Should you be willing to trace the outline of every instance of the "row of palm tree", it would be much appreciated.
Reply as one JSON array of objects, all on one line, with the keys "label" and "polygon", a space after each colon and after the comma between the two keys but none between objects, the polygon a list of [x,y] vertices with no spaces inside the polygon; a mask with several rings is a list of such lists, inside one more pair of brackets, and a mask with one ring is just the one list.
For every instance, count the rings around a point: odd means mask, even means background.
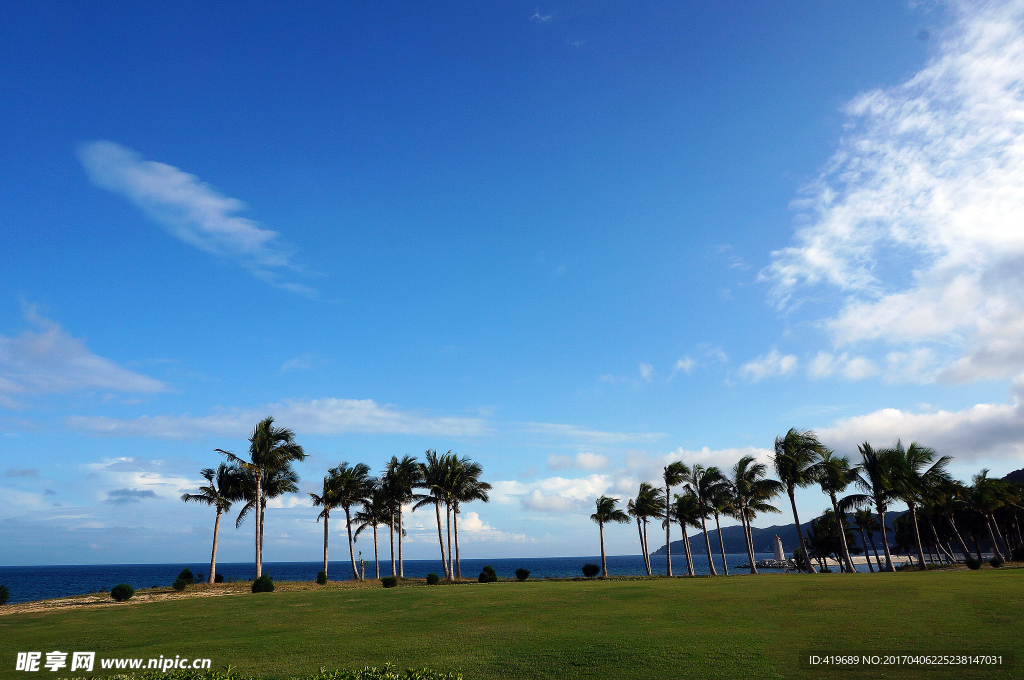
[{"label": "row of palm tree", "polygon": [[[332,509],[344,510],[353,579],[362,580],[363,574],[356,564],[355,543],[366,528],[372,530],[376,578],[380,577],[378,528],[384,526],[390,530],[392,576],[404,577],[403,539],[405,508],[411,505],[413,510],[430,505],[434,506],[443,569],[447,580],[461,578],[460,546],[458,522],[462,504],[478,500],[487,501],[490,484],[480,481],[483,467],[465,457],[428,450],[423,463],[410,456],[391,458],[380,477],[373,478],[366,464],[343,462],[327,471],[320,493],[309,493],[313,506],[321,509],[316,521],[324,523],[323,568],[325,578],[328,570],[329,524]],[[233,503],[246,501],[236,520],[236,529],[251,512],[255,522],[255,579],[262,575],[263,539],[267,501],[283,494],[297,492],[299,479],[291,464],[306,458],[302,447],[296,444],[292,430],[275,426],[273,418],[269,417],[258,423],[251,436],[248,459],[216,448],[228,460],[216,469],[206,468],[200,472],[208,483],[199,489],[199,493],[182,495],[182,500],[214,506],[216,512],[209,582],[214,583],[221,516],[230,511]],[[446,518],[447,543],[442,529],[442,507]]]},{"label": "row of palm tree", "polygon": [[[742,457],[727,474],[715,466],[689,465],[676,460],[663,468],[664,494],[648,482],[642,482],[635,498],[628,502],[625,514],[616,508],[619,499],[601,495],[591,519],[599,524],[604,575],[604,527],[605,523],[636,521],[646,573],[652,574],[646,527],[652,519],[660,519],[666,531],[666,575],[672,577],[671,526],[678,523],[685,538],[689,527],[702,530],[710,575],[717,575],[707,525],[714,518],[725,575],[729,573],[720,521],[722,515],[739,521],[743,530],[751,573],[757,573],[750,522],[759,514],[782,512],[770,502],[784,492],[789,498],[799,544],[799,568],[812,574],[817,571],[810,558],[821,549],[809,550],[797,509],[795,490],[817,484],[830,501],[831,510],[815,520],[818,535],[826,533],[835,538],[841,570],[855,573],[849,544],[852,540],[850,512],[862,536],[865,553],[869,536],[880,571],[895,571],[886,532],[885,515],[892,503],[904,502],[920,569],[926,568],[919,514],[948,561],[954,561],[953,550],[943,544],[935,521],[944,520],[965,559],[971,553],[957,528],[956,517],[979,518],[996,555],[1002,560],[1012,545],[1024,545],[1019,514],[1024,508],[1024,493],[1020,486],[987,477],[987,470],[975,476],[969,486],[953,480],[946,469],[952,459],[916,442],[905,449],[899,441],[889,448],[876,448],[867,442],[858,447],[861,460],[855,464],[824,446],[813,431],[793,429],[776,439],[771,463],[778,480],[767,478],[768,467],[751,456]],[[689,575],[695,574],[688,540],[683,541]],[[880,531],[884,567],[874,544],[873,531]],[[842,496],[851,485],[861,492]],[[672,488],[682,486],[682,493],[672,494]],[[978,560],[982,553],[975,538]],[[822,521],[831,525],[825,532]]]}]

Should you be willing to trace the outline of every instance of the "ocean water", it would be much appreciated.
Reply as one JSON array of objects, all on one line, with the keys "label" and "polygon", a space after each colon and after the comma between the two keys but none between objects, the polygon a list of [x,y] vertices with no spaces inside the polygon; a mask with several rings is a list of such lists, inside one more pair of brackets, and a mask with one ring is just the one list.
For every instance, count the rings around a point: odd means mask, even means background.
[{"label": "ocean water", "polygon": [[[116,584],[127,583],[138,589],[169,586],[186,566],[195,574],[208,574],[210,562],[202,563],[21,566],[0,568],[0,584],[6,585],[10,592],[10,603],[49,599],[110,590]],[[558,578],[582,576],[581,568],[586,563],[600,564],[600,556],[572,557],[469,559],[461,559],[463,577],[475,578],[485,565],[491,565],[499,577],[514,578],[516,568],[529,569],[531,579]],[[313,581],[323,566],[321,562],[265,562],[263,571],[277,581]],[[607,556],[608,569],[611,575],[643,575],[645,571],[641,555]],[[424,577],[429,573],[443,574],[441,560],[405,560],[404,572],[407,577]],[[216,570],[228,579],[247,581],[253,578],[254,563],[218,563]],[[328,571],[330,580],[347,580],[352,578],[351,561],[329,561]],[[709,574],[707,556],[694,555],[694,571],[698,574]],[[675,575],[686,575],[685,555],[673,554],[673,571]],[[665,572],[665,556],[651,556],[652,571],[662,576]],[[748,561],[745,554],[726,554],[731,571]],[[390,559],[380,561],[380,576],[391,575]],[[372,578],[375,574],[373,561],[366,561],[365,576]],[[723,573],[721,555],[716,555],[713,560],[719,574]],[[770,553],[757,553],[756,559],[771,559]],[[868,571],[866,566],[858,565],[858,571]],[[778,570],[760,570],[767,573]]]}]

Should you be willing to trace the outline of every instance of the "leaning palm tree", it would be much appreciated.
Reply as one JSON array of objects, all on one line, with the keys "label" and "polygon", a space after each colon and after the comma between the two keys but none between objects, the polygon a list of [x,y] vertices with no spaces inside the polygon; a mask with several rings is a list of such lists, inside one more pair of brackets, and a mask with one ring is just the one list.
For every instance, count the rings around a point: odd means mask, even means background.
[{"label": "leaning palm tree", "polygon": [[714,565],[706,523],[706,519],[713,512],[712,499],[727,482],[718,468],[714,466],[704,467],[696,463],[683,477],[684,487],[695,496],[697,501],[709,567],[709,573],[713,576],[718,576]]},{"label": "leaning palm tree", "polygon": [[683,481],[689,470],[685,464],[680,461],[676,461],[668,464],[663,470],[663,480],[665,484],[665,512],[666,512],[664,525],[666,530],[666,576],[670,577],[673,576],[672,570],[670,530],[672,521],[667,512],[671,504],[671,487],[678,485]]},{"label": "leaning palm tree", "polygon": [[215,583],[216,560],[221,514],[230,511],[232,501],[238,500],[238,490],[233,477],[231,468],[222,462],[215,471],[211,468],[202,469],[201,474],[208,482],[208,486],[200,486],[198,494],[183,494],[180,499],[186,503],[193,502],[214,506],[216,510],[216,515],[211,558],[211,564],[208,581],[211,585]]},{"label": "leaning palm tree", "polygon": [[843,559],[847,573],[856,573],[847,544],[843,518],[845,514],[840,511],[837,494],[841,493],[853,482],[855,470],[850,467],[849,458],[836,456],[833,451],[823,447],[818,453],[818,460],[808,468],[808,472],[819,484],[823,493],[829,496],[835,518]]},{"label": "leaning palm tree", "polygon": [[363,502],[369,492],[372,482],[369,476],[369,467],[361,462],[349,467],[348,462],[342,462],[335,470],[338,478],[337,483],[337,494],[338,504],[345,511],[351,563],[354,580],[363,580],[356,566],[351,511],[352,507]]},{"label": "leaning palm tree", "polygon": [[371,480],[368,495],[361,500],[362,507],[353,517],[356,528],[353,539],[357,540],[360,533],[368,527],[372,529],[374,546],[375,578],[380,579],[378,543],[378,526],[388,525],[390,521],[388,502],[386,493],[379,480]]},{"label": "leaning palm tree", "polygon": [[995,556],[1001,560],[1005,559],[996,540],[998,528],[995,524],[993,513],[1004,505],[1001,481],[988,478],[989,469],[983,469],[980,473],[972,477],[972,484],[969,490],[968,500],[971,508],[983,518]]},{"label": "leaning palm tree", "polygon": [[400,460],[394,455],[386,466],[384,478],[391,495],[391,503],[395,507],[398,520],[397,524],[398,544],[398,577],[404,578],[404,555],[403,551],[405,534],[404,525],[404,506],[419,498],[415,491],[422,481],[420,466],[415,457],[405,456]]},{"label": "leaning palm tree", "polygon": [[776,438],[773,464],[780,481],[785,487],[790,500],[805,568],[808,573],[817,573],[811,562],[800,523],[795,502],[795,489],[808,486],[815,481],[808,470],[822,446],[813,431],[801,431],[792,427],[785,436]]},{"label": "leaning palm tree", "polygon": [[467,503],[478,500],[489,503],[488,491],[492,488],[490,484],[479,480],[482,470],[482,465],[463,458],[460,464],[459,473],[454,481],[452,489],[452,503],[454,524],[455,552],[455,562],[456,578],[461,579],[460,545],[458,527],[458,519],[462,503]]},{"label": "leaning palm tree", "polygon": [[449,477],[452,456],[450,451],[446,454],[438,455],[435,450],[427,450],[425,454],[426,462],[419,465],[421,487],[425,489],[427,493],[419,502],[414,505],[414,510],[427,505],[433,505],[435,509],[442,565],[446,581],[451,581],[453,576],[449,567],[441,519],[441,506],[447,503],[449,490]]},{"label": "leaning palm tree", "polygon": [[[875,571],[868,552],[868,539],[871,538],[871,544],[875,557],[876,562],[881,570],[881,563],[873,539],[872,533],[877,526],[877,519],[871,511],[867,509],[860,509],[855,512],[853,516],[853,524],[860,530],[862,539],[863,549],[865,559],[871,573]],[[840,508],[846,507],[845,503],[841,502]],[[843,512],[847,512],[844,508]]]},{"label": "leaning palm tree", "polygon": [[900,474],[897,481],[895,497],[907,504],[910,515],[910,521],[919,562],[919,569],[926,570],[924,553],[917,516],[917,507],[925,502],[924,498],[929,488],[940,482],[949,480],[950,476],[945,468],[952,459],[948,455],[937,458],[934,450],[914,442],[904,451],[902,446],[898,440],[893,454],[902,457],[902,463],[899,467]]},{"label": "leaning palm tree", "polygon": [[683,545],[687,562],[687,571],[689,576],[695,575],[687,528],[701,529],[701,513],[699,501],[694,493],[688,489],[681,495],[676,493],[675,500],[670,509],[669,515],[672,521],[679,523],[683,537]]},{"label": "leaning palm tree", "polygon": [[783,486],[778,480],[766,479],[767,465],[757,462],[753,456],[748,455],[741,458],[733,467],[732,476],[729,480],[738,509],[738,513],[744,532],[751,574],[757,574],[756,561],[754,553],[751,526],[750,522],[757,512],[779,512],[767,502],[783,491]]},{"label": "leaning palm tree", "polygon": [[648,576],[652,575],[652,571],[647,536],[647,525],[651,517],[661,517],[664,513],[664,503],[660,496],[660,491],[647,482],[642,482],[640,486],[635,500],[630,500],[627,505],[627,513],[636,518],[642,554],[644,559],[645,569]]},{"label": "leaning palm tree", "polygon": [[596,511],[591,515],[590,519],[599,525],[601,557],[602,574],[601,578],[606,579],[608,575],[603,530],[605,524],[610,522],[625,523],[629,523],[629,516],[621,510],[616,508],[619,498],[612,498],[602,495],[596,501]]},{"label": "leaning palm tree", "polygon": [[301,446],[294,442],[294,433],[288,428],[275,427],[273,417],[269,416],[255,426],[253,433],[249,438],[249,461],[245,460],[228,451],[216,448],[216,451],[226,456],[227,460],[235,465],[252,473],[255,483],[256,522],[255,535],[255,576],[258,580],[262,574],[262,526],[261,522],[263,515],[260,505],[263,496],[262,489],[263,478],[268,469],[280,467],[291,461],[303,461],[306,456]]},{"label": "leaning palm tree", "polygon": [[[899,485],[905,460],[895,449],[875,449],[867,441],[858,447],[863,461],[857,466],[853,481],[866,495],[861,498],[873,504],[877,515],[885,560],[884,571],[895,572],[886,534],[885,514],[889,504],[898,497]],[[845,500],[853,500],[853,496]]]},{"label": "leaning palm tree", "polygon": [[340,502],[338,495],[338,489],[339,479],[337,469],[328,469],[328,474],[323,478],[322,494],[308,493],[312,500],[313,506],[323,508],[317,518],[318,523],[321,517],[324,521],[324,542],[323,571],[326,578],[328,571],[328,554],[329,518],[331,510],[339,506]]}]

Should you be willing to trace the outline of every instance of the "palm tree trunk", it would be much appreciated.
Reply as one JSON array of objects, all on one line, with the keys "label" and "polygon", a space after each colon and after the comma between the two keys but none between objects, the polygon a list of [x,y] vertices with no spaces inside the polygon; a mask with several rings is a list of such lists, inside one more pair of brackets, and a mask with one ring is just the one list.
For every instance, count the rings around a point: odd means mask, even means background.
[{"label": "palm tree trunk", "polygon": [[945,560],[951,564],[955,563],[955,559],[952,553],[947,546],[943,545],[931,516],[926,517],[926,518],[937,546],[937,549],[943,551]]},{"label": "palm tree trunk", "polygon": [[458,518],[459,510],[458,503],[456,502],[453,515],[454,524],[455,552],[455,561],[456,579],[462,579],[460,556],[460,547],[458,527]]},{"label": "palm tree trunk", "polygon": [[454,578],[453,552],[451,517],[452,513],[450,504],[446,503],[446,512],[448,556],[448,571],[450,580]]},{"label": "palm tree trunk", "polygon": [[990,513],[991,521],[993,526],[995,530],[996,535],[1008,553],[1010,549],[1009,545],[1005,539],[1002,531],[995,517],[994,518],[994,513]]},{"label": "palm tree trunk", "polygon": [[706,521],[702,514],[701,519],[703,534],[705,540],[707,555],[709,566],[709,572],[711,576],[717,576],[717,572],[713,563],[713,560],[708,533],[706,527]]},{"label": "palm tree trunk", "polygon": [[801,550],[804,558],[805,566],[805,570],[809,573],[817,573],[810,559],[810,556],[807,550],[802,529],[800,523],[795,502],[794,489],[792,485],[788,485],[787,489],[793,512]]},{"label": "palm tree trunk", "polygon": [[644,546],[644,541],[641,520],[637,515],[636,520],[640,545],[645,568],[645,572],[647,575],[651,575],[650,570],[650,566],[647,560],[646,553]]},{"label": "palm tree trunk", "polygon": [[868,552],[868,544],[865,530],[862,524],[859,528],[862,535],[863,553],[864,551],[865,560],[868,566],[871,573],[874,573],[874,568],[870,560],[870,556]]},{"label": "palm tree trunk", "polygon": [[740,518],[744,534],[745,544],[747,550],[750,567],[750,574],[758,574],[755,563],[756,562],[752,546],[751,533],[749,526],[745,503],[741,496],[740,501]]},{"label": "palm tree trunk", "polygon": [[837,501],[834,493],[829,493],[837,523],[841,543],[842,555],[845,562],[848,573],[856,573],[852,561],[849,551],[845,535],[845,527],[844,516],[840,514]]},{"label": "palm tree trunk", "polygon": [[643,548],[647,573],[648,577],[653,575],[651,564],[648,539],[647,525],[648,523],[646,518],[643,523]]},{"label": "palm tree trunk", "polygon": [[[670,529],[671,525],[670,512],[670,486],[666,484],[665,526],[666,530],[666,576],[671,577],[673,576],[672,570],[671,551]],[[668,473],[668,468],[666,468],[666,477]],[[685,537],[685,528],[684,535]]]},{"label": "palm tree trunk", "polygon": [[324,520],[324,549],[323,570],[326,578],[328,571],[328,540],[329,534],[328,529],[329,513],[325,513]]},{"label": "palm tree trunk", "polygon": [[689,538],[687,534],[685,523],[681,523],[682,538],[685,556],[687,561],[687,572],[690,577],[694,576],[695,574],[693,566],[693,561],[691,548],[689,542]]},{"label": "palm tree trunk", "polygon": [[895,568],[893,564],[886,535],[885,516],[884,507],[880,503],[876,503],[876,507],[880,529],[881,541],[883,545],[883,550],[886,560],[885,571],[891,572],[895,572]]},{"label": "palm tree trunk", "polygon": [[262,497],[261,476],[260,471],[256,471],[256,476],[255,511],[255,517],[254,521],[255,527],[255,579],[259,579],[262,574],[262,548],[260,518],[260,502]]},{"label": "palm tree trunk", "polygon": [[398,565],[399,571],[398,576],[404,579],[403,543],[404,528],[403,523],[404,513],[400,504],[398,515],[399,522],[398,527]]},{"label": "palm tree trunk", "polygon": [[209,585],[213,585],[215,581],[216,558],[219,533],[219,526],[222,512],[222,508],[218,504],[215,523],[215,527],[213,539],[213,543],[211,559],[211,564],[208,582]]},{"label": "palm tree trunk", "polygon": [[378,554],[378,542],[377,525],[375,524],[371,526],[373,527],[374,545],[375,569],[376,574],[375,578],[380,579],[379,559]]},{"label": "palm tree trunk", "polygon": [[983,561],[983,559],[979,541],[976,534],[972,528],[970,536],[975,547],[976,555],[978,561]]},{"label": "palm tree trunk", "polygon": [[392,577],[397,577],[396,557],[395,550],[395,513],[391,511],[390,516],[389,530],[390,538],[390,552]]},{"label": "palm tree trunk", "polygon": [[446,580],[450,580],[450,575],[448,571],[448,565],[446,556],[444,539],[442,529],[440,510],[440,499],[435,499],[435,507],[438,533],[442,566]]},{"label": "palm tree trunk", "polygon": [[961,547],[963,557],[966,561],[970,556],[970,550],[956,526],[954,519],[951,513],[945,516],[949,524],[953,531],[955,536]]},{"label": "palm tree trunk", "polygon": [[993,548],[994,553],[999,559],[1003,559],[1003,555],[999,549],[994,532],[993,531],[992,522],[989,518],[991,514],[985,516],[988,531]]},{"label": "palm tree trunk", "polygon": [[600,542],[601,558],[602,574],[601,578],[606,580],[607,576],[607,566],[606,561],[605,546],[603,536],[603,523],[599,523]]},{"label": "palm tree trunk", "polygon": [[344,508],[346,516],[346,522],[350,552],[351,563],[354,580],[358,581],[361,580],[358,569],[357,570],[355,559],[354,543],[351,526],[350,510],[347,504]]},{"label": "palm tree trunk", "polygon": [[876,564],[880,573],[883,569],[881,559],[878,552],[877,547],[874,541],[873,532],[872,530],[868,535],[868,537],[871,543],[872,550],[876,559]]},{"label": "palm tree trunk", "polygon": [[724,575],[728,576],[729,574],[726,555],[724,548],[724,540],[722,536],[719,518],[719,514],[717,511],[714,513],[716,522],[716,529],[720,544],[720,549],[723,560]]},{"label": "palm tree trunk", "polygon": [[911,523],[914,531],[914,535],[919,559],[919,570],[926,570],[925,558],[917,520],[916,509],[916,503],[908,503],[911,516]]}]

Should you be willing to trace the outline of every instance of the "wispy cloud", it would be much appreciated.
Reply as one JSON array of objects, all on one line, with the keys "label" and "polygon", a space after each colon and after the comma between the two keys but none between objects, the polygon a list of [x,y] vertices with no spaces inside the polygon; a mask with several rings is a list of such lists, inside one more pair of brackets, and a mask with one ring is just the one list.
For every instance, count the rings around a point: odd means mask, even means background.
[{"label": "wispy cloud", "polygon": [[521,428],[528,433],[548,436],[566,440],[599,444],[618,444],[632,442],[652,442],[660,440],[668,435],[664,433],[645,433],[607,432],[587,429],[568,424],[546,423],[523,423]]},{"label": "wispy cloud", "polygon": [[315,295],[316,291],[308,286],[287,281],[282,276],[283,271],[298,272],[302,269],[293,263],[293,249],[283,243],[276,232],[261,228],[256,222],[233,214],[247,208],[242,201],[222,195],[197,177],[165,163],[145,160],[135,151],[113,142],[104,140],[80,144],[77,155],[95,185],[126,197],[177,238],[203,251],[236,260],[257,277],[275,286],[305,295]]},{"label": "wispy cloud", "polygon": [[846,352],[837,356],[827,352],[821,351],[808,363],[807,370],[808,375],[814,379],[826,378],[835,375],[840,375],[849,380],[859,380],[876,375],[881,371],[876,364],[867,358],[859,356],[850,357]]},{"label": "wispy cloud", "polygon": [[817,286],[839,290],[847,295],[841,309],[823,322],[837,346],[871,342],[907,353],[929,344],[937,353],[935,370],[918,373],[953,382],[1009,377],[1024,369],[1024,234],[1024,127],[1024,1],[949,4],[955,21],[941,35],[939,50],[923,69],[901,85],[863,93],[847,105],[848,129],[831,161],[795,204],[803,224],[797,229],[793,246],[777,251],[760,278],[771,283],[771,299],[781,308],[796,308]]},{"label": "wispy cloud", "polygon": [[157,496],[153,490],[149,489],[142,489],[144,490],[123,488],[108,491],[105,503],[116,505],[122,505],[132,503],[139,503],[142,499],[157,498]]},{"label": "wispy cloud", "polygon": [[0,406],[17,407],[16,396],[63,393],[85,390],[106,390],[115,392],[150,393],[166,391],[167,387],[161,381],[135,373],[91,352],[82,340],[71,337],[56,323],[41,316],[33,306],[27,304],[23,315],[37,330],[27,330],[15,337],[0,336]]},{"label": "wispy cloud", "polygon": [[542,23],[546,23],[550,21],[553,17],[553,12],[546,15],[541,14],[540,10],[538,8],[532,16],[528,19],[532,22]]},{"label": "wispy cloud", "polygon": [[673,366],[669,379],[670,379],[680,372],[690,375],[697,364],[695,360],[688,356],[678,360]]},{"label": "wispy cloud", "polygon": [[770,352],[744,364],[739,370],[741,376],[754,382],[770,377],[790,375],[796,369],[798,362],[797,356],[791,355],[781,355],[777,349],[773,348]]},{"label": "wispy cloud", "polygon": [[36,469],[29,469],[25,468],[21,469],[13,468],[8,468],[3,475],[6,477],[10,477],[14,478],[23,477],[37,477],[39,471]]},{"label": "wispy cloud", "polygon": [[99,435],[116,436],[140,436],[170,439],[193,439],[208,436],[247,437],[255,423],[268,414],[273,414],[278,421],[298,433],[325,435],[346,433],[409,434],[464,437],[481,436],[490,432],[486,421],[478,418],[422,415],[379,404],[372,400],[324,398],[304,401],[287,401],[266,405],[258,409],[238,409],[227,413],[207,416],[171,415],[146,416],[123,420],[101,417],[72,416],[68,421],[70,427]]},{"label": "wispy cloud", "polygon": [[586,452],[580,452],[572,456],[552,453],[548,455],[547,463],[547,467],[553,470],[575,468],[587,470],[598,470],[606,467],[608,463],[608,459],[605,455]]}]

